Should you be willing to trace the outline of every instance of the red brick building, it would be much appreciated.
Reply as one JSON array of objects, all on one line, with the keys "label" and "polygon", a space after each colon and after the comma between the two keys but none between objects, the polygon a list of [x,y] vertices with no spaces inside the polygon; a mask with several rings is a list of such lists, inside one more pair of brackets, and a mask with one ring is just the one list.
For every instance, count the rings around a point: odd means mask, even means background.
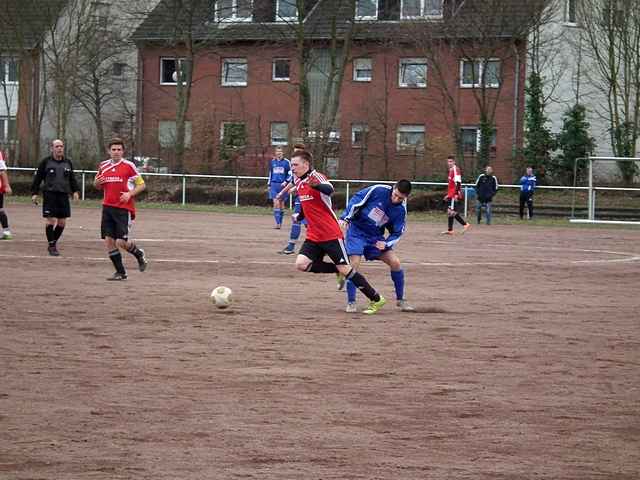
[{"label": "red brick building", "polygon": [[[203,26],[197,30],[203,41],[194,57],[190,106],[187,112],[185,170],[192,172],[231,172],[241,174],[263,174],[275,145],[286,147],[305,136],[306,142],[325,140],[329,146],[320,166],[332,176],[347,178],[443,177],[446,155],[456,152],[454,132],[458,134],[460,159],[469,174],[477,165],[481,108],[488,112],[494,130],[489,159],[499,177],[510,177],[513,152],[522,144],[526,35],[505,32],[505,25],[512,23],[519,1],[503,0],[516,10],[503,12],[512,21],[494,21],[490,31],[479,31],[472,40],[464,39],[472,25],[468,18],[479,15],[472,1],[463,2],[430,0],[356,0],[355,15],[348,2],[310,0],[303,23],[307,50],[312,59],[309,75],[311,124],[306,136],[299,130],[300,74],[296,41],[287,8],[296,8],[284,0],[256,0],[242,11],[237,0],[227,0],[203,3]],[[144,154],[172,162],[176,112],[176,59],[187,58],[184,46],[162,36],[171,0],[163,0],[133,36],[139,47],[140,70],[139,113],[138,124]],[[333,36],[343,41],[349,30],[353,40],[341,85],[338,113],[331,129],[323,134],[313,126],[322,106]],[[242,139],[231,142],[230,154],[221,154],[221,146],[233,132]],[[491,49],[482,46],[491,35]],[[332,20],[337,22],[336,34],[332,33]],[[487,23],[481,18],[474,18],[474,24]],[[456,35],[455,41],[448,42],[447,35]]]}]

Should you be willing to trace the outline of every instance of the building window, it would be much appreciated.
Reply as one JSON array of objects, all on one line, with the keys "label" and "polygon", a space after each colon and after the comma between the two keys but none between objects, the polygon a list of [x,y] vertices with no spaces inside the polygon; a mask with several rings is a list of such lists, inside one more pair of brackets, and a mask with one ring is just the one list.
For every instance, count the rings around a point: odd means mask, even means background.
[{"label": "building window", "polygon": [[373,20],[377,19],[378,13],[378,0],[356,0],[356,7],[355,18],[358,20]]},{"label": "building window", "polygon": [[298,14],[296,0],[277,0],[276,11],[276,21],[293,21],[298,19]]},{"label": "building window", "polygon": [[324,171],[328,177],[338,177],[339,159],[335,157],[326,157],[324,161]]},{"label": "building window", "polygon": [[398,127],[397,138],[397,151],[406,150],[423,150],[425,141],[425,129],[424,125],[401,125]]},{"label": "building window", "polygon": [[407,58],[400,60],[399,69],[399,86],[409,88],[426,88],[427,61],[423,58]]},{"label": "building window", "polygon": [[288,145],[288,123],[284,122],[271,122],[270,132],[271,144],[273,146],[284,145]]},{"label": "building window", "polygon": [[272,81],[290,81],[290,59],[273,59],[272,76]]},{"label": "building window", "polygon": [[109,26],[110,4],[105,2],[95,1],[91,3],[91,15],[96,27],[101,30],[107,30]]},{"label": "building window", "polygon": [[[177,85],[176,58],[161,58],[160,61],[160,83],[163,85]],[[185,59],[178,59],[182,68],[184,69],[184,63]]]},{"label": "building window", "polygon": [[494,59],[485,60],[483,59],[476,59],[474,60],[461,60],[460,65],[461,86],[466,88],[483,86],[490,88],[498,88],[500,84],[500,60]]},{"label": "building window", "polygon": [[368,82],[372,80],[372,58],[356,58],[353,62],[353,80],[356,81]]},{"label": "building window", "polygon": [[[159,121],[158,132],[158,141],[161,148],[173,148],[176,144],[176,122],[172,120],[170,121]],[[184,145],[187,149],[191,147],[192,128],[192,121],[185,121],[185,134]]]},{"label": "building window", "polygon": [[443,14],[443,0],[401,0],[401,19],[427,18],[442,18]]},{"label": "building window", "polygon": [[565,22],[569,24],[576,25],[577,23],[577,0],[565,0],[565,7],[564,18]]},{"label": "building window", "polygon": [[357,148],[361,148],[366,147],[367,143],[368,136],[369,130],[367,124],[352,124],[351,131],[351,139],[352,147]]},{"label": "building window", "polygon": [[222,86],[247,86],[247,77],[248,71],[246,58],[229,58],[223,59],[222,72]]},{"label": "building window", "polygon": [[[466,155],[475,155],[480,149],[480,129],[477,127],[462,127],[460,131],[461,135],[461,140],[463,152]],[[490,149],[492,154],[495,153],[496,145],[496,131],[494,130],[492,137]]]},{"label": "building window", "polygon": [[240,148],[246,146],[246,128],[244,123],[240,122],[223,122],[221,125],[220,134],[220,138],[222,146],[230,148]]},{"label": "building window", "polygon": [[252,21],[252,0],[218,0],[216,3],[216,20],[224,22],[233,22]]},{"label": "building window", "polygon": [[4,142],[18,139],[17,138],[17,130],[16,117],[0,117],[0,142]]},{"label": "building window", "polygon": [[[115,77],[120,77],[124,76],[125,68],[126,68],[126,64],[117,62],[114,62],[112,68],[112,75]],[[174,64],[175,66],[175,61]]]},{"label": "building window", "polygon": [[0,83],[9,84],[18,84],[18,63],[16,59],[12,58],[0,58]]}]

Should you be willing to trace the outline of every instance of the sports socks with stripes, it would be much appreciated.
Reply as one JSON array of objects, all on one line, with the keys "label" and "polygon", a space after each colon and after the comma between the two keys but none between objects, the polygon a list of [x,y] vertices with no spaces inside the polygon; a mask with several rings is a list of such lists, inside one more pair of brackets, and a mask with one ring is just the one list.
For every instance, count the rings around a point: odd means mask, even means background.
[{"label": "sports socks with stripes", "polygon": [[121,252],[117,249],[110,251],[108,255],[114,266],[117,272],[122,274],[126,274],[126,271],[123,264]]},{"label": "sports socks with stripes", "polygon": [[[402,269],[397,271],[390,271],[390,275],[394,285],[397,300],[402,300],[404,297],[404,272]],[[356,297],[357,289],[354,283],[350,279],[346,281],[347,303],[356,303]]]},{"label": "sports socks with stripes", "polygon": [[284,213],[283,209],[279,208],[274,208],[273,211],[274,218],[277,225],[281,225],[283,222]]},{"label": "sports socks with stripes", "polygon": [[7,230],[9,226],[8,223],[8,218],[6,214],[3,209],[0,209],[0,224],[4,230]]},{"label": "sports socks with stripes", "polygon": [[131,254],[136,258],[139,259],[142,255],[142,253],[135,243],[131,243],[127,248],[127,251]]}]

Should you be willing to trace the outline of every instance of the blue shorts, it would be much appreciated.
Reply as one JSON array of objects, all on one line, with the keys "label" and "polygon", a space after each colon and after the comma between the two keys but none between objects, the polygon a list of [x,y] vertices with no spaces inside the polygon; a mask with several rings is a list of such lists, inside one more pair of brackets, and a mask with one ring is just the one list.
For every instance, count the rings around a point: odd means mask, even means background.
[{"label": "blue shorts", "polygon": [[388,247],[384,250],[380,250],[375,246],[375,242],[383,240],[383,237],[372,237],[368,236],[352,225],[351,225],[347,231],[345,242],[345,246],[347,253],[350,257],[352,255],[364,256],[365,260],[371,261],[374,260],[379,260],[380,256],[385,252],[393,248]]},{"label": "blue shorts", "polygon": [[268,198],[272,200],[276,198],[277,194],[284,188],[281,184],[276,182],[269,185],[269,190],[268,194],[269,196]]}]

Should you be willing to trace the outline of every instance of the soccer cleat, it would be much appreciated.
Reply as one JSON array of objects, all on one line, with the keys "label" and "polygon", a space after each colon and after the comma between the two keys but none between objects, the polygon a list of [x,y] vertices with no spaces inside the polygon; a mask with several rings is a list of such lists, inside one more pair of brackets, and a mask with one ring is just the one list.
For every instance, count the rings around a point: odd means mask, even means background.
[{"label": "soccer cleat", "polygon": [[288,255],[296,253],[294,252],[296,251],[292,248],[287,247],[282,250],[278,251],[279,254]]},{"label": "soccer cleat", "polygon": [[127,280],[127,274],[125,273],[115,272],[112,276],[107,278],[108,281],[122,281]]},{"label": "soccer cleat", "polygon": [[272,228],[277,229],[279,229],[277,230],[281,229],[282,224],[281,226],[281,224],[277,224]]},{"label": "soccer cleat", "polygon": [[145,253],[143,249],[139,249],[140,254],[137,258],[139,270],[140,272],[144,272],[146,269],[148,265],[148,261],[146,257]]},{"label": "soccer cleat", "polygon": [[377,301],[370,301],[368,307],[361,313],[365,314],[370,315],[377,313],[386,303],[386,299],[382,296],[380,296],[380,300],[376,302]]},{"label": "soccer cleat", "polygon": [[346,277],[342,274],[338,272],[337,274],[336,272],[337,282],[337,290],[340,291],[344,289],[346,281]]},{"label": "soccer cleat", "polygon": [[49,246],[48,247],[48,252],[50,256],[60,256],[60,254],[55,245],[51,245]]},{"label": "soccer cleat", "polygon": [[11,233],[9,232],[4,232],[2,236],[1,235],[0,240],[9,240],[13,239],[13,237]]},{"label": "soccer cleat", "polygon": [[451,230],[449,230],[441,232],[441,235],[448,235],[453,236],[454,234],[455,233]]},{"label": "soccer cleat", "polygon": [[471,225],[470,223],[466,223],[463,227],[463,229],[462,234],[466,233],[471,227]]},{"label": "soccer cleat", "polygon": [[345,310],[346,313],[357,313],[357,307],[355,303],[348,303]]},{"label": "soccer cleat", "polygon": [[408,303],[405,299],[401,299],[403,300],[397,300],[396,305],[400,308],[402,312],[414,312],[416,311],[415,307],[414,307]]}]

